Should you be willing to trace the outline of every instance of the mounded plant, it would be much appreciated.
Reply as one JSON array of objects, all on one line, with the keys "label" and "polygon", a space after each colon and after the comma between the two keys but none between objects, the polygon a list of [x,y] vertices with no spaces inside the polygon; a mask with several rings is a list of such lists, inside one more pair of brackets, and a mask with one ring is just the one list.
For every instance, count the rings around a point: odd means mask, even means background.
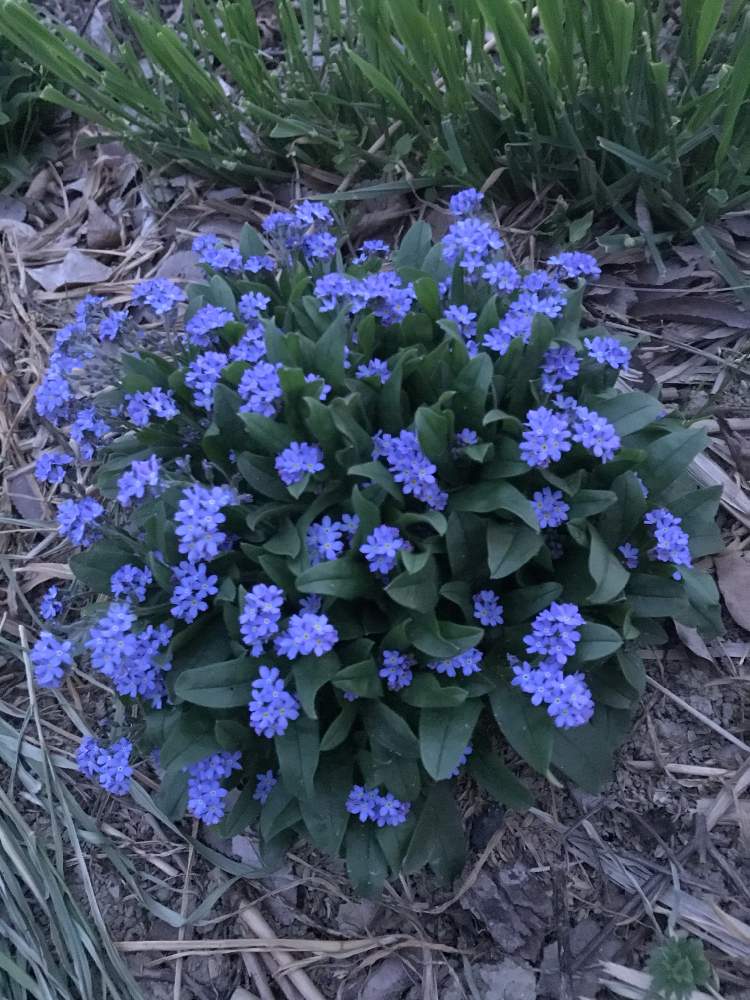
[{"label": "mounded plant", "polygon": [[[330,210],[316,201],[268,217],[260,234],[246,225],[237,249],[206,233],[194,241],[206,278],[185,292],[162,278],[138,284],[129,308],[108,312],[100,300],[84,300],[74,322],[60,332],[36,404],[42,417],[69,430],[71,449],[43,454],[36,474],[57,489],[59,531],[82,549],[70,562],[78,580],[96,595],[82,614],[61,616],[62,594],[47,593],[40,611],[49,621],[31,652],[39,683],[57,685],[76,661],[111,685],[125,705],[105,741],[86,738],[78,755],[81,769],[111,791],[127,792],[135,759],[157,749],[161,804],[174,818],[186,811],[231,833],[253,825],[270,864],[301,834],[328,855],[343,854],[357,889],[374,892],[387,876],[428,865],[441,877],[456,875],[464,860],[462,825],[453,786],[468,779],[511,808],[531,803],[518,763],[591,790],[605,782],[646,680],[638,647],[665,641],[670,618],[715,634],[721,629],[716,587],[692,561],[721,548],[715,518],[720,490],[696,488],[686,470],[705,444],[705,433],[664,410],[656,396],[617,387],[634,345],[599,328],[581,330],[583,282],[599,273],[593,257],[560,253],[536,269],[519,269],[504,257],[501,236],[482,212],[480,195],[470,189],[451,199],[455,220],[440,244],[423,221],[415,223],[394,251],[380,241],[368,242],[345,264]],[[89,486],[88,464],[97,467],[96,487]]]}]

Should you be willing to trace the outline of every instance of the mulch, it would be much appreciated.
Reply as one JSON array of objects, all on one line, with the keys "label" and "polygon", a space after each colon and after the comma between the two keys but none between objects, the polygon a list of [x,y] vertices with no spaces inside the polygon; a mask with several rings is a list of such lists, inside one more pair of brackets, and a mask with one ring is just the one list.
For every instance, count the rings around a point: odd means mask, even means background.
[{"label": "mulch", "polygon": [[[187,823],[178,834],[159,818],[66,778],[126,861],[133,883],[126,883],[103,851],[91,849],[86,859],[104,918],[115,941],[129,942],[127,955],[149,998],[227,999],[243,984],[263,998],[280,994],[272,976],[288,959],[285,948],[263,930],[298,943],[291,953],[326,1000],[360,997],[477,999],[492,968],[534,972],[537,997],[603,997],[597,990],[603,960],[608,981],[631,997],[633,977],[667,926],[704,938],[724,997],[746,1000],[750,952],[750,808],[742,796],[750,781],[747,699],[750,635],[726,613],[727,635],[706,645],[687,628],[648,656],[650,686],[610,787],[596,798],[530,777],[538,806],[524,814],[502,812],[466,785],[460,794],[473,858],[452,892],[423,875],[397,881],[378,902],[353,899],[340,865],[299,844],[280,871],[266,879],[243,877],[236,881],[191,845]],[[21,625],[35,624],[34,605],[49,582],[68,580],[67,550],[54,535],[48,491],[42,491],[30,473],[36,454],[52,443],[52,430],[35,421],[32,400],[54,330],[69,318],[75,301],[87,292],[125,298],[136,279],[157,274],[188,281],[196,272],[188,247],[192,231],[214,231],[227,238],[314,182],[302,176],[292,189],[215,189],[188,176],[167,178],[145,174],[118,143],[91,150],[73,133],[61,139],[59,160],[40,169],[24,193],[0,200],[0,455],[2,466],[0,561],[8,576],[0,587],[0,636],[17,642]],[[661,387],[663,398],[700,418],[711,437],[700,471],[704,481],[723,484],[722,530],[732,555],[742,557],[750,545],[748,314],[737,289],[729,289],[708,252],[696,243],[674,247],[657,269],[642,245],[616,246],[601,232],[602,280],[586,299],[589,319],[644,337],[632,384]],[[375,203],[357,203],[351,224],[359,239],[397,233],[417,212],[441,228],[447,219],[437,203],[398,197]],[[539,258],[549,207],[542,200],[497,212],[511,252],[520,262]],[[750,263],[750,213],[732,213],[712,228],[723,249],[745,274]],[[40,701],[51,746],[70,759],[79,737],[57,699]],[[228,882],[212,908],[184,932],[184,959],[149,946],[179,937],[167,914],[187,914]],[[0,651],[0,707],[24,708],[28,696],[13,658]],[[100,693],[79,674],[63,694],[92,720],[107,714]],[[208,844],[234,864],[257,865],[251,835]],[[264,952],[210,951],[207,942],[255,939]],[[743,606],[743,579],[728,572],[722,585],[736,608]],[[154,776],[144,764],[138,779],[148,789]],[[71,2],[55,13],[80,14],[83,6]],[[307,996],[290,985],[288,996]]]}]

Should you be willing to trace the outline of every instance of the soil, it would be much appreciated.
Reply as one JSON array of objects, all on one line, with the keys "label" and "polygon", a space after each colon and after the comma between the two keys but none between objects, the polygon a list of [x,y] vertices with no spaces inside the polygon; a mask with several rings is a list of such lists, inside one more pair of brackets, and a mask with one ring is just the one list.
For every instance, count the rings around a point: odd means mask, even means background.
[{"label": "soil", "polygon": [[[221,868],[255,867],[255,846],[250,835],[225,842],[201,831],[202,842],[219,855],[203,856],[190,848],[186,823],[176,832],[126,799],[105,798],[83,782],[69,783],[108,841],[116,845],[132,876],[129,884],[103,851],[89,846],[86,861],[104,919],[114,942],[174,941],[180,914],[191,912],[226,882],[224,891],[184,933],[188,955],[181,965],[165,952],[127,952],[145,997],[168,1000],[230,1000],[238,986],[263,994],[256,967],[236,953],[201,952],[200,941],[249,937],[237,912],[252,903],[279,937],[314,942],[383,941],[345,960],[316,959],[305,969],[326,1000],[461,1000],[499,1000],[498,983],[515,983],[513,999],[610,997],[598,985],[602,960],[642,970],[650,950],[670,927],[703,937],[723,998],[750,998],[750,812],[743,797],[747,767],[748,709],[750,636],[727,617],[727,635],[704,650],[673,633],[668,646],[648,651],[649,686],[629,740],[618,755],[615,779],[599,797],[553,786],[526,772],[538,803],[529,813],[503,812],[466,783],[459,794],[473,856],[455,887],[441,888],[427,874],[397,881],[375,902],[353,898],[341,866],[299,843],[270,879],[231,876]],[[43,544],[35,563],[64,567],[67,553],[53,538],[49,507],[28,471],[36,453],[49,444],[48,430],[35,425],[29,402],[53,332],[68,318],[73,300],[87,292],[126,294],[135,279],[154,273],[190,277],[189,233],[200,228],[235,238],[243,221],[288,198],[290,191],[241,192],[212,188],[189,177],[165,178],[146,175],[118,144],[88,151],[73,127],[60,137],[58,162],[40,170],[12,209],[32,234],[16,229],[0,289],[0,370],[7,435],[2,513],[26,522],[49,522],[45,533],[22,528],[0,536],[0,551],[27,565],[34,547]],[[725,364],[747,356],[747,327],[737,323],[736,302],[708,262],[689,247],[669,258],[669,275],[656,282],[642,248],[603,256],[605,276],[587,305],[592,318],[651,333],[641,355],[641,378],[661,381],[667,399],[712,410],[711,457],[742,498],[748,495],[741,450],[728,439],[750,412],[746,376]],[[28,272],[61,259],[71,247],[80,247],[112,271],[106,281],[45,293]],[[419,211],[439,226],[446,222],[439,207],[398,199],[357,206],[353,226],[358,240],[402,227],[408,214]],[[0,628],[13,641],[49,579],[44,571],[10,573]],[[535,254],[532,234],[547,208],[537,202],[500,213],[514,255],[521,261]],[[106,4],[44,0],[44,8],[89,33],[106,20]],[[52,747],[69,756],[77,744],[74,727],[56,699],[41,701]],[[91,721],[107,717],[100,693],[78,677],[65,696]],[[734,552],[749,546],[750,504],[723,517],[723,534]],[[91,203],[117,223],[114,244],[93,252]],[[13,680],[0,699],[27,708],[16,662],[0,651],[0,677]],[[639,311],[666,291],[672,301],[691,296],[692,317]],[[703,301],[722,304],[724,318],[700,318]],[[727,230],[738,255],[749,252],[746,236]],[[45,819],[26,801],[23,808],[42,836]],[[272,984],[265,955],[259,959],[264,982]],[[718,400],[729,431],[713,419]],[[716,908],[743,924],[721,924]],[[161,9],[168,18],[178,5],[166,2]],[[147,766],[140,770],[147,785],[153,776]]]}]

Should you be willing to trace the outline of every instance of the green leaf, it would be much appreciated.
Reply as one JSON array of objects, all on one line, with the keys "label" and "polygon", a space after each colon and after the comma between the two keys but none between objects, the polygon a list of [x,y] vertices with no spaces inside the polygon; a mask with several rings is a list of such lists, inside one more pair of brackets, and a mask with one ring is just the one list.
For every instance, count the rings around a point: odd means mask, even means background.
[{"label": "green leaf", "polygon": [[448,708],[425,708],[420,712],[419,733],[420,755],[422,763],[429,774],[437,781],[448,779],[457,767],[464,752],[471,739],[482,706],[480,702],[473,700]]},{"label": "green leaf", "polygon": [[401,503],[403,500],[403,496],[398,486],[395,482],[390,472],[379,462],[368,462],[351,466],[348,471],[349,476],[361,476],[385,490],[385,492]]},{"label": "green leaf", "polygon": [[252,690],[251,685],[257,674],[257,667],[254,661],[245,656],[235,659],[187,669],[180,673],[175,682],[175,692],[177,696],[194,704],[212,708],[226,708],[244,706],[249,702]]},{"label": "green leaf", "polygon": [[627,597],[635,617],[652,618],[678,617],[682,621],[688,612],[688,605],[684,587],[678,582],[668,577],[644,573],[632,573],[627,588]]},{"label": "green leaf", "polygon": [[280,833],[295,826],[301,818],[301,813],[297,802],[280,781],[271,791],[266,803],[262,805],[259,826],[259,831],[264,841],[270,841]]},{"label": "green leaf", "polygon": [[510,575],[530,561],[539,551],[543,543],[543,539],[540,533],[522,525],[513,525],[490,521],[487,526],[487,543],[489,574],[491,579],[501,579]]},{"label": "green leaf", "polygon": [[325,780],[318,779],[315,783],[315,791],[313,796],[300,802],[302,818],[313,844],[328,856],[334,858],[338,856],[348,823],[349,817],[346,808],[346,800],[352,786],[352,762],[340,766],[326,769]]},{"label": "green leaf", "polygon": [[288,792],[300,800],[314,797],[314,777],[317,769],[320,753],[319,725],[315,719],[301,717],[290,723],[284,734],[273,737],[278,758],[280,779]]},{"label": "green leaf", "polygon": [[236,465],[241,476],[253,491],[271,499],[289,502],[289,493],[286,487],[279,478],[271,459],[248,452],[242,452],[237,456]]},{"label": "green leaf", "polygon": [[663,411],[663,405],[658,398],[639,391],[622,393],[608,399],[594,397],[590,407],[613,424],[618,435],[622,438],[641,430],[657,420]]},{"label": "green leaf", "polygon": [[444,621],[438,621],[434,615],[424,615],[411,621],[406,629],[410,642],[420,651],[431,657],[438,659],[450,658],[465,650],[473,648],[480,642],[484,634],[483,629],[470,626],[463,626]]},{"label": "green leaf", "polygon": [[687,429],[674,431],[660,438],[648,448],[644,472],[644,477],[651,492],[652,500],[669,487],[686,471],[692,461],[708,445],[708,435],[704,429]]},{"label": "green leaf", "polygon": [[454,685],[442,685],[435,674],[428,672],[416,674],[411,684],[400,692],[401,699],[408,704],[420,708],[449,708],[460,705],[466,701],[467,693],[465,689]]},{"label": "green leaf", "polygon": [[[406,267],[420,269],[432,245],[432,231],[430,225],[422,221],[416,221],[409,229],[402,240],[398,249],[393,255],[393,265],[396,270]],[[412,116],[410,110],[408,116]]]},{"label": "green leaf", "polygon": [[253,450],[258,449],[273,458],[290,445],[293,439],[291,431],[283,424],[257,413],[249,412],[243,412],[238,415],[245,426],[248,437],[248,442]]},{"label": "green leaf", "polygon": [[610,657],[622,647],[623,641],[618,632],[608,626],[597,623],[586,623],[579,628],[581,638],[576,647],[576,658],[581,662],[593,661]]},{"label": "green leaf", "polygon": [[607,510],[617,503],[617,493],[607,490],[581,489],[573,496],[570,502],[568,516],[569,520],[584,519]]},{"label": "green leaf", "polygon": [[414,286],[418,301],[424,311],[433,321],[439,319],[442,313],[440,297],[437,284],[432,277],[424,276],[414,281]]},{"label": "green leaf", "polygon": [[319,690],[338,673],[340,665],[338,657],[331,652],[320,657],[312,656],[303,656],[294,664],[293,672],[295,679],[295,688],[305,713],[308,717],[313,719],[317,718],[315,707],[315,699]]},{"label": "green leaf", "polygon": [[378,675],[378,667],[373,658],[369,657],[358,662],[348,665],[339,671],[333,680],[333,685],[341,690],[353,692],[364,698],[378,698],[382,696],[382,684]]},{"label": "green leaf", "polygon": [[465,841],[463,827],[451,786],[449,782],[438,782],[432,786],[420,810],[415,828],[403,864],[404,873],[414,873],[428,863],[439,878],[447,883],[459,874],[465,862]]},{"label": "green leaf", "polygon": [[363,562],[351,555],[346,555],[338,559],[322,562],[303,571],[296,579],[296,589],[301,592],[328,595],[349,600],[369,596],[375,591],[375,585],[372,575]]},{"label": "green leaf", "polygon": [[139,561],[134,555],[132,548],[128,548],[114,540],[104,539],[95,543],[89,548],[70,557],[69,564],[76,578],[96,593],[111,594],[111,576],[125,564]]},{"label": "green leaf", "polygon": [[481,751],[475,750],[469,759],[467,769],[469,773],[496,801],[509,808],[526,809],[534,804],[534,797],[503,762],[497,754],[489,750]]},{"label": "green leaf", "polygon": [[548,582],[540,584],[522,588],[509,592],[503,596],[502,602],[506,624],[515,624],[530,620],[561,596],[563,589],[559,583]]},{"label": "green leaf", "polygon": [[380,893],[388,873],[387,862],[378,841],[376,833],[377,828],[372,824],[361,824],[357,822],[346,832],[346,864],[349,878],[356,893],[364,897],[371,897]]},{"label": "green leaf", "polygon": [[363,716],[371,741],[374,740],[400,756],[415,759],[419,757],[419,744],[417,738],[406,721],[397,713],[382,702],[367,705],[363,710]]},{"label": "green leaf", "polygon": [[315,368],[334,389],[342,388],[345,384],[346,372],[344,368],[344,349],[350,335],[348,310],[342,310],[328,327],[315,345],[314,358]]},{"label": "green leaf", "polygon": [[253,798],[255,790],[254,784],[249,784],[242,790],[228,813],[223,818],[216,828],[221,837],[230,838],[239,834],[255,823],[260,813],[260,803]]},{"label": "green leaf", "polygon": [[446,536],[447,552],[453,579],[472,580],[482,575],[481,567],[486,557],[486,534],[483,520],[472,514],[454,512],[449,515]]},{"label": "green leaf", "polygon": [[554,744],[554,764],[585,791],[596,795],[612,776],[614,754],[631,725],[631,713],[599,705],[591,722],[583,726],[556,730]]},{"label": "green leaf", "polygon": [[630,575],[620,562],[609,549],[599,534],[593,526],[589,524],[590,547],[588,563],[589,572],[596,585],[594,591],[587,597],[586,602],[590,604],[606,604],[616,600],[627,584]]},{"label": "green leaf", "polygon": [[482,352],[470,360],[466,366],[459,372],[452,385],[455,395],[451,405],[455,413],[457,428],[470,427],[477,427],[482,420],[488,395],[494,374],[492,362],[488,355]]},{"label": "green leaf", "polygon": [[342,744],[346,739],[350,732],[358,712],[357,708],[353,704],[345,703],[340,712],[329,726],[322,739],[320,746],[321,752],[326,752],[334,749]]},{"label": "green leaf", "polygon": [[490,694],[490,703],[499,728],[512,747],[534,768],[542,774],[546,774],[549,769],[554,738],[554,724],[543,708],[532,706],[528,696],[509,684],[498,688]]},{"label": "green leaf", "polygon": [[438,598],[437,587],[438,578],[436,561],[432,557],[428,557],[426,564],[418,571],[413,573],[405,572],[398,575],[385,587],[385,591],[392,600],[402,606],[421,613],[427,613],[435,607]]},{"label": "green leaf", "polygon": [[455,510],[467,510],[477,513],[485,513],[502,511],[514,514],[535,532],[540,530],[537,516],[533,505],[518,489],[506,482],[491,480],[466,488],[452,495],[451,504]]}]

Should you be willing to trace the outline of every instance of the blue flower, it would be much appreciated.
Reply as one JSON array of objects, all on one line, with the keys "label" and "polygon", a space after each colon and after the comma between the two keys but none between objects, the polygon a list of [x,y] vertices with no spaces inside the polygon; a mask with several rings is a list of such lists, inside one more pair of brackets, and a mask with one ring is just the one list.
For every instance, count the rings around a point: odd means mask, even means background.
[{"label": "blue flower", "polygon": [[500,321],[496,327],[490,329],[484,336],[483,345],[489,349],[497,352],[500,356],[504,356],[514,340],[519,339],[526,345],[531,335],[533,318],[531,314],[523,313],[516,314],[508,313]]},{"label": "blue flower", "polygon": [[55,585],[51,585],[47,590],[42,597],[39,608],[39,615],[46,621],[52,620],[60,615],[63,609],[62,603],[58,598],[58,589]]},{"label": "blue flower", "polygon": [[97,416],[96,410],[91,406],[80,410],[70,427],[70,439],[77,444],[82,458],[87,461],[92,459],[95,453],[94,442],[99,440],[112,430],[104,420]]},{"label": "blue flower", "polygon": [[377,239],[365,241],[362,245],[359,251],[352,261],[353,264],[363,264],[373,256],[378,254],[387,255],[390,251],[390,245],[382,240]]},{"label": "blue flower", "polygon": [[577,406],[572,424],[572,440],[581,444],[604,462],[612,460],[616,452],[620,447],[621,441],[612,424],[600,415],[584,406]]},{"label": "blue flower", "polygon": [[472,446],[477,444],[479,440],[477,433],[472,429],[468,428],[464,428],[456,434],[454,441],[454,450],[460,450],[466,447]]},{"label": "blue flower", "polygon": [[348,276],[337,272],[331,272],[316,280],[314,287],[314,295],[319,301],[319,312],[329,312],[336,309],[340,300],[350,296],[352,288],[356,282]]},{"label": "blue flower", "polygon": [[467,677],[475,673],[480,672],[483,655],[478,649],[472,648],[444,661],[434,661],[427,664],[428,669],[447,676],[453,678],[460,674]]},{"label": "blue flower", "polygon": [[541,528],[553,528],[559,526],[567,521],[570,506],[563,499],[562,491],[553,490],[549,487],[544,487],[541,491],[534,492],[532,502]]},{"label": "blue flower", "polygon": [[207,351],[196,356],[189,366],[185,374],[185,384],[193,390],[193,397],[195,405],[208,410],[212,410],[214,389],[219,381],[223,370],[229,362],[229,357],[225,352]]},{"label": "blue flower", "polygon": [[36,409],[39,415],[50,420],[55,426],[68,415],[70,404],[73,398],[73,393],[69,382],[61,373],[51,369],[37,388],[35,399]]},{"label": "blue flower", "polygon": [[275,461],[275,467],[282,481],[289,486],[301,481],[307,475],[311,475],[324,470],[323,454],[319,446],[304,442],[294,441],[278,455]]},{"label": "blue flower", "polygon": [[123,310],[112,310],[108,312],[100,322],[99,327],[98,336],[100,341],[114,341],[129,318],[129,313],[127,309]]},{"label": "blue flower", "polygon": [[212,336],[213,331],[224,328],[227,324],[237,321],[235,315],[227,309],[210,304],[206,304],[197,310],[185,325],[185,331],[191,344],[198,347],[210,347],[216,342],[216,337]]},{"label": "blue flower", "polygon": [[470,276],[485,265],[488,257],[504,245],[499,235],[490,224],[478,218],[471,216],[460,219],[449,228],[442,242],[442,257],[449,264],[459,264]]},{"label": "blue flower", "polygon": [[536,654],[551,664],[562,667],[575,654],[576,646],[581,637],[578,627],[585,624],[577,606],[572,603],[562,603],[552,602],[549,608],[542,611],[533,619],[531,632],[522,638],[529,655]]},{"label": "blue flower", "polygon": [[284,602],[284,593],[277,585],[256,584],[245,596],[239,622],[242,639],[250,648],[253,656],[259,656],[263,650],[265,640],[279,631],[278,622],[281,616],[281,609]]},{"label": "blue flower", "polygon": [[462,767],[467,763],[468,759],[473,753],[473,744],[468,744],[462,753],[458,763],[449,776],[453,778],[458,776]]},{"label": "blue flower", "polygon": [[640,553],[638,548],[630,543],[624,543],[618,547],[618,550],[622,556],[624,562],[628,569],[634,570],[638,568],[640,557]]},{"label": "blue flower", "polygon": [[258,318],[267,307],[271,300],[269,296],[259,292],[251,292],[244,293],[238,302],[238,310],[241,317],[248,322]]},{"label": "blue flower", "polygon": [[224,816],[227,791],[220,782],[229,777],[233,771],[241,769],[241,752],[222,751],[199,761],[188,768],[188,796],[187,809],[189,814],[209,825],[217,824]]},{"label": "blue flower", "polygon": [[177,581],[171,596],[171,608],[173,616],[190,624],[197,618],[198,614],[208,609],[208,603],[207,598],[214,595],[218,592],[218,576],[214,574],[207,574],[207,566],[203,563],[194,564],[183,560],[173,571]]},{"label": "blue flower", "polygon": [[199,484],[194,484],[183,491],[175,517],[179,525],[176,529],[179,551],[185,555],[189,561],[194,562],[213,559],[218,555],[220,546],[225,542],[227,535],[218,527],[226,521],[226,516],[221,512],[221,508],[233,504],[236,500],[235,492],[226,486],[208,487]]},{"label": "blue flower", "polygon": [[395,566],[398,551],[405,547],[406,543],[397,528],[384,525],[375,528],[360,547],[360,551],[364,554],[369,564],[369,569],[373,572],[388,574]]},{"label": "blue flower", "polygon": [[521,275],[513,265],[507,261],[495,261],[488,263],[481,275],[497,292],[504,293],[510,293],[517,290],[521,284]]},{"label": "blue flower", "polygon": [[375,358],[365,364],[360,365],[356,371],[356,376],[361,379],[369,377],[374,377],[378,379],[382,385],[388,381],[390,374],[387,361]]},{"label": "blue flower", "polygon": [[598,336],[593,338],[584,337],[584,344],[590,356],[600,364],[607,364],[615,370],[628,367],[631,356],[631,351],[614,337],[602,337]]},{"label": "blue flower", "polygon": [[140,602],[145,601],[147,588],[153,581],[153,576],[151,570],[147,568],[142,569],[132,564],[125,564],[112,574],[110,581],[110,589],[114,597],[132,598]]},{"label": "blue flower", "polygon": [[449,204],[449,209],[452,215],[460,217],[475,214],[480,208],[485,195],[472,187],[460,191],[450,197]]},{"label": "blue flower", "polygon": [[193,240],[192,249],[199,257],[200,261],[215,271],[223,271],[236,274],[243,269],[243,258],[237,249],[224,246],[215,234],[200,234]]},{"label": "blue flower", "polygon": [[597,277],[601,274],[601,269],[593,256],[585,253],[574,251],[560,253],[549,258],[547,262],[548,266],[559,269],[566,278],[575,278],[580,276]]},{"label": "blue flower", "polygon": [[126,413],[133,424],[138,427],[148,426],[152,414],[163,419],[171,419],[177,416],[179,412],[172,390],[165,390],[160,387],[155,387],[150,390],[126,395]]},{"label": "blue flower", "polygon": [[91,737],[85,737],[79,746],[76,757],[79,770],[89,778],[96,777],[101,787],[115,795],[125,795],[129,789],[133,771],[130,761],[133,748],[131,742],[123,737],[108,748],[103,748]]},{"label": "blue flower", "polygon": [[[647,513],[644,518],[644,523],[652,528],[656,546],[649,552],[650,557],[659,561],[687,567],[692,567],[692,561],[689,548],[689,536],[680,526],[683,520],[665,508],[658,508]],[[682,574],[676,569],[672,577],[677,580],[682,579]]]},{"label": "blue flower", "polygon": [[564,383],[576,377],[580,369],[580,362],[573,347],[569,345],[563,345],[549,348],[545,354],[542,369],[542,387],[544,391],[550,393],[559,392],[562,388]]},{"label": "blue flower", "polygon": [[332,233],[325,231],[321,231],[305,236],[302,243],[302,251],[307,262],[311,263],[317,260],[328,260],[336,254],[337,248],[337,242],[335,237]]},{"label": "blue flower", "polygon": [[87,547],[101,534],[96,522],[104,513],[104,509],[99,502],[90,497],[85,497],[78,501],[70,499],[63,501],[59,506],[57,512],[57,524],[60,534],[76,545]]},{"label": "blue flower", "polygon": [[248,327],[238,342],[229,348],[229,358],[234,361],[243,361],[254,364],[264,358],[266,353],[265,334],[262,322],[253,322]]},{"label": "blue flower", "polygon": [[72,644],[69,640],[58,640],[47,630],[41,632],[39,637],[30,652],[30,659],[34,667],[36,681],[40,686],[49,687],[59,687],[64,674],[64,667],[73,665],[73,659],[71,654]]},{"label": "blue flower", "polygon": [[420,447],[416,434],[411,431],[403,430],[396,436],[380,433],[374,436],[373,458],[384,457],[395,481],[401,485],[402,492],[406,495],[412,495],[434,509],[443,510],[447,503],[447,494],[439,488],[436,479],[436,466],[429,460]]},{"label": "blue flower", "polygon": [[275,644],[277,653],[293,661],[298,655],[314,655],[318,658],[331,651],[338,641],[338,633],[329,621],[326,615],[303,612],[305,613],[292,615],[288,622],[286,632],[276,637]]},{"label": "blue flower", "polygon": [[179,303],[187,300],[184,292],[175,284],[165,278],[154,278],[139,283],[133,290],[131,297],[132,303],[147,305],[159,316],[166,314]]},{"label": "blue flower", "polygon": [[376,789],[368,789],[360,785],[354,785],[346,801],[346,807],[347,811],[358,818],[362,822],[376,819],[377,814],[377,802],[379,795]]},{"label": "blue flower", "polygon": [[320,522],[314,523],[307,529],[306,542],[311,564],[315,565],[323,561],[336,559],[343,550],[344,546],[342,539],[342,525],[338,522],[333,522],[329,515],[325,515]]},{"label": "blue flower", "polygon": [[76,305],[75,315],[76,323],[85,325],[89,323],[91,319],[91,313],[96,312],[104,301],[103,296],[87,295]]},{"label": "blue flower", "polygon": [[42,482],[47,482],[51,484],[58,485],[63,482],[65,475],[65,467],[74,461],[73,457],[63,452],[48,452],[41,455],[37,460],[35,467],[35,475],[36,479]]},{"label": "blue flower", "polygon": [[238,386],[238,392],[243,401],[240,412],[254,412],[272,418],[276,412],[276,403],[283,395],[278,373],[279,366],[266,361],[260,361],[244,372]]},{"label": "blue flower", "polygon": [[491,590],[483,590],[473,595],[474,611],[474,616],[484,627],[494,627],[504,623],[503,608],[495,592]]},{"label": "blue flower", "polygon": [[407,819],[411,804],[397,799],[393,794],[388,793],[385,795],[379,795],[376,800],[375,809],[375,820],[378,827],[391,826],[395,827],[404,823]]},{"label": "blue flower", "polygon": [[270,739],[285,732],[290,722],[299,717],[299,704],[296,698],[285,690],[278,669],[261,665],[258,678],[252,682],[252,698],[249,704],[250,724],[256,734]]},{"label": "blue flower", "polygon": [[465,305],[450,305],[444,310],[443,318],[455,323],[459,332],[464,339],[469,340],[475,336],[476,332],[476,325],[477,313],[471,310]]},{"label": "blue flower", "polygon": [[389,690],[398,691],[410,685],[413,679],[413,672],[411,668],[417,663],[413,657],[395,650],[383,650],[382,657],[383,666],[379,671],[379,676],[385,680]]},{"label": "blue flower", "polygon": [[151,491],[156,491],[160,485],[161,465],[160,461],[155,455],[151,455],[147,460],[133,460],[129,469],[118,478],[118,501],[124,506],[129,506],[132,500],[136,499],[141,500]]},{"label": "blue flower", "polygon": [[256,775],[257,782],[255,791],[253,795],[253,799],[260,802],[261,806],[265,804],[273,788],[277,784],[277,780],[272,770],[269,769],[265,772]]},{"label": "blue flower", "polygon": [[559,461],[563,453],[571,449],[571,432],[565,415],[555,413],[546,407],[528,411],[520,448],[521,458],[531,467],[546,468],[553,461]]},{"label": "blue flower", "polygon": [[248,273],[257,274],[264,270],[273,271],[276,266],[274,259],[267,255],[251,255],[244,260],[243,266],[243,270]]},{"label": "blue flower", "polygon": [[559,676],[557,689],[548,702],[547,712],[553,719],[557,728],[573,728],[587,723],[594,714],[594,702],[589,688],[582,673]]}]

